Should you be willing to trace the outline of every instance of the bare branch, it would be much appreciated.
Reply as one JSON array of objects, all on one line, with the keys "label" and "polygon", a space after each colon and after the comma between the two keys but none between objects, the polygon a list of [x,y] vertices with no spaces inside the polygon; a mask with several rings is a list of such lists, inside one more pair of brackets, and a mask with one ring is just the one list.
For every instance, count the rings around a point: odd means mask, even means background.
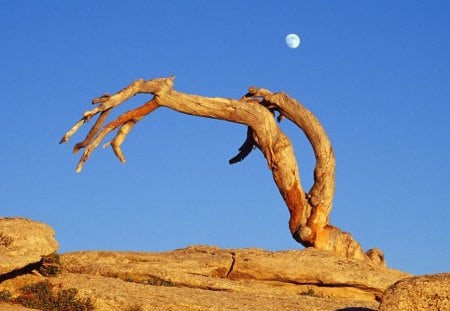
[{"label": "bare branch", "polygon": [[105,144],[104,146],[111,145],[115,154],[121,162],[125,163],[125,159],[121,150],[120,147],[127,135],[134,125],[146,115],[158,108],[158,103],[153,99],[143,105],[135,109],[129,111],[123,114],[113,121],[108,124],[97,134],[95,138],[90,141],[85,148],[85,150],[77,166],[76,172],[81,172],[83,165],[88,159],[90,155],[98,146],[107,134],[119,127],[120,128],[115,138],[110,142]]},{"label": "bare branch", "polygon": [[75,154],[81,149],[86,147],[95,137],[101,127],[108,116],[111,110],[112,109],[108,109],[106,110],[101,112],[96,122],[89,132],[88,133],[86,137],[83,141],[76,144],[73,149],[73,153]]},{"label": "bare branch", "polygon": [[246,139],[242,145],[238,150],[239,150],[239,152],[236,156],[229,160],[229,164],[234,164],[243,160],[248,156],[255,147],[256,143],[253,138],[253,134],[251,128],[249,127],[248,126]]}]

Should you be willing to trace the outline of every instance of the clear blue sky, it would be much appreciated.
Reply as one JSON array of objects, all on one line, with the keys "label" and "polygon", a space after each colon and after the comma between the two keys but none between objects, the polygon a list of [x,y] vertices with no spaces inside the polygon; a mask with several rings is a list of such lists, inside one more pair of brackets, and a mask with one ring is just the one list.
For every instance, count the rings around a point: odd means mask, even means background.
[{"label": "clear blue sky", "polygon": [[[72,145],[85,137],[87,126],[66,145],[58,145],[60,137],[91,107],[90,100],[106,92],[113,93],[138,78],[148,79],[176,74],[175,89],[200,95],[239,98],[252,85],[289,93],[314,112],[326,129],[333,143],[337,161],[336,192],[331,222],[352,234],[365,248],[378,247],[384,250],[389,266],[416,274],[450,271],[450,1],[226,1],[2,1],[0,5],[1,53],[0,62],[1,103],[0,162],[0,214],[4,216],[23,216],[48,223],[56,230],[61,252],[86,249],[152,251],[168,250],[194,244],[209,244],[227,248],[254,247],[276,250],[302,248],[291,238],[288,228],[288,213],[261,153],[255,150],[243,163],[231,166],[227,163],[245,138],[245,127],[231,123],[182,115],[166,109],[159,109],[138,124],[122,146],[128,163],[123,166],[108,148],[96,150],[80,175],[74,172],[79,156],[72,156]],[[302,133],[285,120],[280,126],[293,140],[305,190],[311,186],[314,161],[312,152]],[[298,33],[303,41],[298,49],[289,49],[284,42],[287,33]],[[142,95],[123,105],[122,112],[142,104],[148,97]]]}]

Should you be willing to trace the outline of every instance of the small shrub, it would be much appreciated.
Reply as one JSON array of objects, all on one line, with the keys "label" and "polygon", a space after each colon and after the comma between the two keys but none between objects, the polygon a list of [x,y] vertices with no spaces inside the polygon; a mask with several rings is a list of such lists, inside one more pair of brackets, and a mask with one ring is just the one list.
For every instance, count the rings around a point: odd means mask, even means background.
[{"label": "small shrub", "polygon": [[12,296],[11,297],[11,293],[7,290],[0,290],[0,302],[8,302],[10,301]]},{"label": "small shrub", "polygon": [[85,299],[77,298],[77,290],[73,288],[66,289],[54,290],[54,286],[48,281],[44,281],[24,286],[26,287],[21,288],[21,295],[15,299],[15,302],[19,303],[28,308],[35,308],[47,311],[58,311],[62,310],[67,311],[89,311],[94,309],[92,300],[89,298]]},{"label": "small shrub", "polygon": [[307,289],[309,290],[300,293],[300,295],[307,296],[315,297],[319,297],[319,295],[311,288]]},{"label": "small shrub", "polygon": [[11,245],[13,241],[11,237],[4,235],[1,231],[0,233],[0,247],[7,247]]},{"label": "small shrub", "polygon": [[47,277],[51,277],[56,276],[60,273],[61,267],[60,257],[58,253],[54,253],[47,256],[44,256],[42,261],[42,265],[38,268],[38,272],[42,275]]},{"label": "small shrub", "polygon": [[170,281],[168,281],[155,277],[151,277],[142,283],[146,285],[159,286],[169,286],[167,287],[175,286],[175,284]]}]

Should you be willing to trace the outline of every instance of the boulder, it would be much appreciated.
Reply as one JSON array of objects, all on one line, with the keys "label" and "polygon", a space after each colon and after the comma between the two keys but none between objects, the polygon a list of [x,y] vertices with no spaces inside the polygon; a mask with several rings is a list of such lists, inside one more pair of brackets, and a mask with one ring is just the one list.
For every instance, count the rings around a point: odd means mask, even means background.
[{"label": "boulder", "polygon": [[[225,249],[209,246],[194,246],[166,252],[130,252],[84,251],[62,254],[60,258],[61,264],[59,275],[52,277],[46,277],[38,273],[29,273],[43,258],[55,252],[58,247],[53,230],[47,225],[26,219],[14,218],[0,218],[0,291],[8,292],[13,299],[21,295],[24,286],[42,281],[51,281],[55,290],[76,289],[80,298],[90,298],[95,304],[95,310],[238,310],[377,310],[383,291],[399,280],[411,276],[406,273],[386,268],[368,261],[336,257],[331,253],[310,248],[302,250],[279,251],[275,252],[258,249]],[[0,310],[28,310],[17,305],[0,303]]]},{"label": "boulder", "polygon": [[398,280],[409,276],[409,274],[371,264],[365,261],[336,257],[331,253],[314,249],[272,252],[258,249],[224,249],[208,246],[194,246],[183,249],[158,253],[114,252],[97,251],[68,253],[60,256],[65,272],[117,278],[126,281],[148,285],[155,285],[241,293],[257,295],[281,295],[306,296],[326,298],[337,298],[369,301],[377,304],[384,290]]},{"label": "boulder", "polygon": [[[243,292],[172,286],[164,283],[150,285],[105,276],[64,272],[56,277],[48,278],[49,281],[59,288],[77,288],[79,298],[91,298],[94,303],[94,311],[138,310],[143,311],[162,310],[185,311],[193,310],[197,311],[242,310],[284,310],[307,311],[355,310],[374,311],[378,308],[378,302],[335,298],[318,297],[310,294],[280,294],[276,292],[266,291],[253,292],[249,291]],[[21,276],[0,283],[0,288],[8,289],[12,292],[24,284],[35,283],[42,280],[40,276]]]},{"label": "boulder", "polygon": [[441,273],[443,274],[428,275],[406,278],[397,282],[386,290],[383,296],[380,306],[380,311],[389,311],[394,310],[398,311],[407,310],[450,310],[450,273]]},{"label": "boulder", "polygon": [[43,223],[23,218],[0,218],[0,277],[12,272],[22,269],[30,265],[41,262],[43,256],[47,256],[57,251],[58,247],[58,243],[54,238],[55,233],[51,227]]}]

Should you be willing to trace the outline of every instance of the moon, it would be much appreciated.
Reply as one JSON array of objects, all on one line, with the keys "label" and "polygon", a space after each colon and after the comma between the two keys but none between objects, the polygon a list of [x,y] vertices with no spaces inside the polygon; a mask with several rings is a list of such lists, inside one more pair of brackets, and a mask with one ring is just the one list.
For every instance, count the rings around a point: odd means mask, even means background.
[{"label": "moon", "polygon": [[288,47],[293,49],[297,48],[300,44],[300,39],[298,35],[296,34],[288,34],[285,40]]}]

